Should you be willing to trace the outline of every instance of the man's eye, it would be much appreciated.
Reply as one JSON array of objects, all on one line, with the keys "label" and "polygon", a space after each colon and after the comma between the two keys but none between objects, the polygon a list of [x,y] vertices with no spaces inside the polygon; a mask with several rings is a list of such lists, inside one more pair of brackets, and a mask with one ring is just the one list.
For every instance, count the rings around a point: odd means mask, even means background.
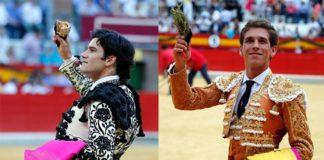
[{"label": "man's eye", "polygon": [[260,40],[259,42],[263,44],[267,43],[267,41],[265,40]]}]

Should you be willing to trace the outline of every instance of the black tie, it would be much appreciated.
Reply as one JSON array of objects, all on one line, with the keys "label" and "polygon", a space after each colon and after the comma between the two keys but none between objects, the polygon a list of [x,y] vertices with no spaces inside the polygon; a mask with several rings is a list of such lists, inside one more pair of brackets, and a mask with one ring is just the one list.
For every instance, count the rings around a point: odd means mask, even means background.
[{"label": "black tie", "polygon": [[245,106],[247,105],[251,92],[251,89],[253,85],[255,82],[251,80],[247,80],[249,81],[246,81],[246,89],[244,93],[239,102],[238,107],[237,114],[239,119],[241,117],[245,110]]}]

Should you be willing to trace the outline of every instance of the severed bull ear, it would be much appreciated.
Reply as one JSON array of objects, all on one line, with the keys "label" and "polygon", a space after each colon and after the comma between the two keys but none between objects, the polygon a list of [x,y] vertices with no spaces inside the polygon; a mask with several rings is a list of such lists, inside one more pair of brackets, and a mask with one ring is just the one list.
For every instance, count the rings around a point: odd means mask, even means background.
[{"label": "severed bull ear", "polygon": [[[66,21],[64,21],[56,20],[54,28],[55,34],[58,35],[65,40],[66,40],[67,37],[70,31],[71,27],[70,23]],[[57,41],[56,43],[59,48],[60,44],[60,43]]]}]

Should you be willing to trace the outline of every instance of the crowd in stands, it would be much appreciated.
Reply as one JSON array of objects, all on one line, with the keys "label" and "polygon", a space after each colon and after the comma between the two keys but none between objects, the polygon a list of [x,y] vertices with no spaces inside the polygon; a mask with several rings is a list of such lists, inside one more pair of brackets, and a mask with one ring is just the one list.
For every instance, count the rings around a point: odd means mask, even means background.
[{"label": "crowd in stands", "polygon": [[[279,35],[283,37],[288,37],[297,36],[298,32],[302,36],[308,36],[312,38],[321,36],[324,37],[324,0],[176,0],[160,0],[159,11],[160,16],[159,25],[159,32],[169,32],[174,33],[176,30],[173,25],[173,20],[170,11],[173,8],[178,4],[182,4],[181,7],[189,22],[194,33],[211,34],[223,35],[231,38],[239,33],[240,28],[240,24],[246,22],[251,19],[264,18],[272,22],[279,32]],[[285,27],[287,23],[295,27]]]},{"label": "crowd in stands", "polygon": [[[0,0],[0,67],[14,65],[37,66],[44,68],[43,66],[54,66],[58,67],[63,62],[59,56],[55,45],[51,40],[53,32],[53,24],[55,19],[66,18],[71,20],[72,26],[69,37],[73,53],[78,53],[84,49],[86,42],[80,41],[80,19],[84,16],[97,16],[101,15],[125,17],[158,18],[158,3],[154,0],[76,0],[66,2],[71,4],[71,9],[62,13],[61,17],[49,17],[54,14],[56,0]],[[41,70],[42,74],[38,74],[43,78],[35,78],[34,72],[28,81],[21,84],[14,78],[5,82],[0,82],[0,93],[15,93],[19,92],[24,93],[35,92],[38,94],[48,93],[52,90],[45,87],[58,86],[70,86],[69,82],[65,79],[63,75],[57,74],[49,74]],[[80,49],[75,52],[74,44],[78,44]],[[67,13],[72,13],[69,15],[63,15]]]}]

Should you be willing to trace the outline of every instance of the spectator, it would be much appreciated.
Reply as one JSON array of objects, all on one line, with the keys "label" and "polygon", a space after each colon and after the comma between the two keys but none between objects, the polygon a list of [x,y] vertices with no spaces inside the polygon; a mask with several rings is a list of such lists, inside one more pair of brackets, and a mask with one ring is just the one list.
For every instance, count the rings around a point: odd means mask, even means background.
[{"label": "spectator", "polygon": [[123,16],[134,17],[138,17],[140,14],[139,8],[137,8],[137,4],[136,0],[127,0],[129,1],[124,1],[122,4],[122,10]]},{"label": "spectator", "polygon": [[112,15],[112,13],[111,4],[113,0],[96,0],[96,2],[98,5],[100,9],[100,14],[107,15]]},{"label": "spectator", "polygon": [[30,79],[22,86],[21,91],[22,94],[33,94],[34,87],[33,89],[34,81],[31,79]]},{"label": "spectator", "polygon": [[190,24],[193,20],[194,13],[193,10],[192,0],[184,0],[183,5],[183,11],[187,18]]},{"label": "spectator", "polygon": [[286,13],[286,5],[284,1],[285,0],[279,0],[279,2],[273,5],[273,9],[274,19],[275,22],[278,22],[279,20],[284,18]]},{"label": "spectator", "polygon": [[11,80],[7,82],[7,83],[3,85],[3,91],[2,89],[3,94],[13,95],[18,93],[17,82],[17,80],[15,79],[11,79]]},{"label": "spectator", "polygon": [[191,56],[187,63],[187,65],[190,69],[190,73],[188,75],[188,81],[191,87],[193,83],[193,80],[197,72],[199,71],[206,82],[208,84],[212,83],[211,82],[211,80],[208,74],[208,67],[206,58],[203,56],[199,50],[192,48],[191,49]]},{"label": "spectator", "polygon": [[285,22],[288,23],[297,23],[297,19],[296,21],[297,15],[297,8],[294,2],[292,1],[288,1],[288,4],[286,10],[286,17]]},{"label": "spectator", "polygon": [[[320,3],[315,3],[315,4],[313,8],[313,16],[315,19],[319,18],[322,8]],[[323,1],[322,3],[324,3]]]},{"label": "spectator", "polygon": [[23,37],[24,33],[24,27],[22,23],[22,15],[20,2],[19,0],[15,0],[12,2],[10,1],[8,5],[7,10],[9,15],[8,24],[6,27],[7,30],[9,35],[9,38],[21,39]]},{"label": "spectator", "polygon": [[172,10],[175,6],[176,7],[178,0],[166,0],[166,6],[169,14],[171,12],[171,8]]},{"label": "spectator", "polygon": [[[206,58],[202,55],[200,51],[194,48],[191,48],[191,56],[189,60],[187,62],[187,69],[191,70],[188,76],[188,80],[191,87],[192,86],[194,77],[198,73],[196,72],[200,72],[203,77],[207,83],[207,84],[211,83],[211,80],[208,74],[207,66],[207,62]],[[169,67],[174,61],[173,54],[173,48],[167,48],[167,46],[162,46],[163,50],[160,52],[161,56],[161,67],[166,71]]]},{"label": "spectator", "polygon": [[265,12],[267,7],[265,2],[264,1],[260,1],[262,2],[258,3],[255,5],[254,6],[253,10],[255,11],[257,18],[265,18],[265,13],[267,12]]},{"label": "spectator", "polygon": [[211,27],[211,33],[214,34],[218,34],[219,26],[220,22],[221,24],[220,18],[221,20],[220,12],[218,10],[214,10],[212,14],[212,19],[211,17],[212,22]]},{"label": "spectator", "polygon": [[33,30],[33,28],[35,28],[40,31],[43,29],[42,25],[42,21],[43,17],[42,14],[42,10],[38,3],[37,4],[37,0],[28,0],[24,2],[21,7],[22,17],[23,24],[26,31],[29,32]]},{"label": "spectator", "polygon": [[28,65],[32,65],[39,64],[40,57],[41,51],[41,45],[42,33],[36,28],[34,28],[31,32],[27,33],[23,38],[23,45],[25,49],[24,60],[25,60],[24,62]]},{"label": "spectator", "polygon": [[243,16],[241,12],[241,7],[238,1],[236,0],[226,0],[225,3],[225,9],[230,10],[236,10],[236,16],[234,17],[237,17],[240,22],[243,20]]},{"label": "spectator", "polygon": [[164,10],[160,10],[160,11],[159,15],[160,13],[159,26],[159,31],[162,32],[168,32],[172,29],[171,28],[173,22],[173,20],[169,15],[168,17],[168,12]]},{"label": "spectator", "polygon": [[306,3],[305,0],[302,0],[301,5],[298,12],[298,23],[300,20],[304,20],[303,21],[306,25],[308,22],[309,17],[310,9],[309,3]]},{"label": "spectator", "polygon": [[7,51],[6,56],[6,58],[7,56],[9,60],[8,63],[10,65],[19,64],[20,62],[20,61],[17,56],[13,46],[10,46]]},{"label": "spectator", "polygon": [[100,13],[100,9],[98,5],[98,4],[95,3],[94,0],[87,0],[85,1],[78,6],[79,7],[78,10],[80,15],[83,16],[94,16],[99,14]]},{"label": "spectator", "polygon": [[8,23],[9,16],[4,2],[0,1],[0,26],[3,27],[7,25]]},{"label": "spectator", "polygon": [[211,25],[211,21],[209,20],[210,14],[209,16],[209,12],[207,12],[206,10],[201,13],[201,17],[196,21],[198,22],[196,22],[199,27],[199,29],[200,33],[209,33],[210,27]]},{"label": "spectator", "polygon": [[226,9],[225,8],[222,12],[221,10],[221,24],[219,26],[219,31],[222,31],[224,26],[230,23],[233,17],[231,11]]},{"label": "spectator", "polygon": [[212,0],[210,9],[213,11],[217,10],[217,11],[221,12],[219,11],[223,10],[223,6],[221,1],[220,3],[220,0]]},{"label": "spectator", "polygon": [[0,26],[0,63],[7,64],[8,64],[10,60],[8,56],[7,55],[8,50],[10,42],[9,43],[9,39],[6,33],[5,28]]},{"label": "spectator", "polygon": [[25,84],[22,86],[21,91],[22,94],[27,94],[38,95],[36,94],[43,95],[48,94],[52,91],[51,90],[50,88],[39,81],[39,79],[29,79],[29,81]]},{"label": "spectator", "polygon": [[155,4],[157,3],[153,0],[151,0],[151,2],[149,4],[148,13],[148,17],[153,18],[154,18],[158,17],[159,13],[158,5]]},{"label": "spectator", "polygon": [[313,18],[312,16],[311,21],[308,25],[309,27],[309,34],[308,32],[309,38],[310,38],[312,39],[320,35],[321,31],[321,27],[319,23],[314,16]]}]

